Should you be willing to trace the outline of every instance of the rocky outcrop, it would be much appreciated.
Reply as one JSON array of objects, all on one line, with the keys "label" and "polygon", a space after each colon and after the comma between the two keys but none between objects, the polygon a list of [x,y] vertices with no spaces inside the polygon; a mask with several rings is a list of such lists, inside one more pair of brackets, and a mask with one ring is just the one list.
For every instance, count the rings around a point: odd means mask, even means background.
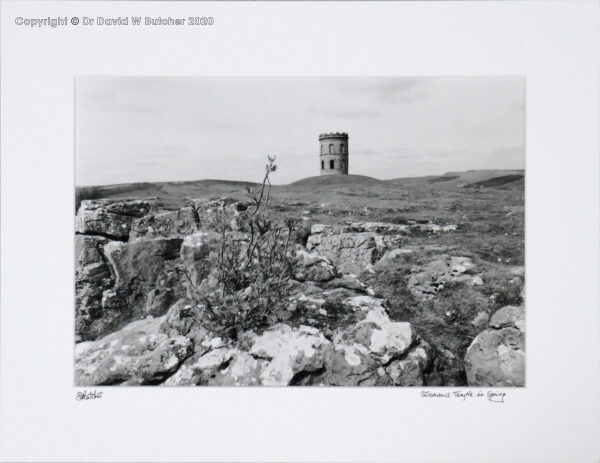
[{"label": "rocky outcrop", "polygon": [[131,321],[147,315],[159,316],[164,314],[172,304],[185,294],[185,287],[177,269],[182,238],[181,234],[195,229],[197,221],[190,206],[177,211],[165,211],[157,201],[123,200],[88,200],[82,202],[76,218],[76,256],[75,283],[76,341],[94,340],[118,329]]},{"label": "rocky outcrop", "polygon": [[[287,254],[291,277],[285,276],[281,304],[252,330],[221,330],[217,315],[198,303],[198,294],[219,295],[223,287],[216,278],[215,258],[221,250],[222,235],[214,231],[228,225],[228,236],[235,244],[235,253],[245,254],[248,244],[242,218],[249,205],[225,198],[190,200],[180,209],[157,200],[107,200],[83,201],[76,220],[76,385],[247,385],[258,386],[309,385],[382,386],[465,385],[465,375],[471,386],[518,386],[524,384],[524,327],[522,307],[507,306],[489,317],[489,305],[479,308],[480,299],[489,300],[477,288],[493,277],[472,258],[456,256],[454,247],[423,243],[422,235],[455,231],[457,226],[426,223],[393,224],[378,222],[351,222],[340,225],[313,225],[302,241],[292,239]],[[462,352],[455,355],[431,338],[421,339],[414,326],[424,326],[416,314],[420,304],[438,304],[438,292],[458,282],[463,292],[475,291],[480,298],[462,321],[473,334],[486,327],[474,340],[466,353],[463,370]],[[396,297],[407,296],[397,308],[381,283],[381,274],[403,287]],[[439,329],[450,329],[455,320],[446,317]],[[230,310],[234,299],[227,299],[218,310]],[[381,296],[386,298],[396,319],[391,319]],[[522,282],[522,273],[511,276]],[[435,310],[424,315],[433,318]]]},{"label": "rocky outcrop", "polygon": [[406,236],[416,233],[434,233],[456,231],[456,225],[419,224],[394,224],[379,222],[352,222],[345,225],[328,225],[316,224],[311,227],[311,233],[307,242],[307,248],[331,259],[341,273],[352,274],[359,274],[369,269],[388,251],[395,250],[401,246]]},{"label": "rocky outcrop", "polygon": [[238,220],[239,214],[247,210],[250,204],[243,201],[239,201],[229,198],[220,198],[216,199],[192,199],[193,207],[198,218],[201,229],[206,230],[215,226],[222,218],[227,218],[234,230],[238,230]]},{"label": "rocky outcrop", "polygon": [[468,384],[472,386],[497,387],[504,386],[525,386],[525,333],[524,312],[522,307],[507,306],[495,312],[489,323],[489,329],[482,332],[475,338],[467,351],[465,358],[465,368]]},{"label": "rocky outcrop", "polygon": [[176,210],[157,199],[141,200],[86,200],[82,202],[76,217],[76,341],[94,340],[118,329],[131,321],[147,315],[161,316],[180,298],[189,290],[189,281],[179,270],[186,261],[188,274],[199,285],[206,275],[201,271],[202,261],[198,254],[206,251],[206,243],[199,247],[197,242],[198,236],[209,236],[213,245],[218,238],[216,233],[199,231],[201,225],[209,228],[214,225],[220,212],[235,218],[248,206],[228,198],[191,200],[189,205]]},{"label": "rocky outcrop", "polygon": [[132,241],[157,238],[165,238],[182,237],[197,232],[199,223],[199,218],[194,208],[190,206],[178,210],[161,212],[154,214],[150,214],[134,221],[131,226],[130,239]]},{"label": "rocky outcrop", "polygon": [[82,202],[76,217],[76,233],[87,235],[97,235],[106,237],[110,239],[117,239],[122,240],[128,238],[132,225],[137,219],[142,217],[148,213],[151,207],[149,202],[137,200],[128,201],[118,200],[86,200]]},{"label": "rocky outcrop", "polygon": [[[391,321],[381,301],[370,296],[353,296],[343,299],[343,309],[354,314],[353,322],[326,335],[316,326],[279,323],[260,333],[248,332],[235,342],[211,334],[199,326],[194,307],[189,301],[183,299],[174,304],[165,316],[133,322],[120,330],[97,341],[77,344],[76,369],[77,385],[121,384],[125,385],[162,384],[169,386],[196,385],[254,385],[273,386],[296,385],[387,385],[410,386],[422,385],[425,372],[430,362],[430,350],[428,345],[418,337],[409,323]],[[316,311],[323,310],[318,302],[313,306]]]}]

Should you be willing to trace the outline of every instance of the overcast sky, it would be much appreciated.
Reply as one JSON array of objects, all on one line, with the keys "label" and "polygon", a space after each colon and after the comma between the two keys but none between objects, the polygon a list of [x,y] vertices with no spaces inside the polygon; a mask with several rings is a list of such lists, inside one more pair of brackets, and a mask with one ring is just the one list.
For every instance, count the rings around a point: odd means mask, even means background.
[{"label": "overcast sky", "polygon": [[277,155],[278,170],[272,178],[273,183],[282,184],[319,174],[318,135],[323,132],[344,131],[349,133],[349,172],[383,179],[440,174],[471,169],[524,169],[525,112],[525,79],[516,77],[438,77],[434,78],[322,77],[77,77],[76,83],[76,185],[93,185],[150,181],[173,181],[202,179],[261,180],[267,153]]}]

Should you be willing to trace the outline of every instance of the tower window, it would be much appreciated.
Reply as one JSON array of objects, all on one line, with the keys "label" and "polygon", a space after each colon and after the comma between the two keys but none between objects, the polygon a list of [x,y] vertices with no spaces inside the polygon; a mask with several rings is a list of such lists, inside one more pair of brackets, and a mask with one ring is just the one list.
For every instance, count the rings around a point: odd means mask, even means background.
[{"label": "tower window", "polygon": [[324,154],[325,153],[325,149],[324,145],[321,145],[321,154]]},{"label": "tower window", "polygon": [[344,148],[345,150],[345,148],[344,144],[341,144],[340,147],[340,153],[345,153]]},{"label": "tower window", "polygon": [[331,144],[329,146],[329,154],[334,154],[334,146],[335,145]]},{"label": "tower window", "polygon": [[[335,165],[335,164],[334,160],[330,160],[330,169],[334,169]],[[331,146],[333,146],[332,144]]]},{"label": "tower window", "polygon": [[321,161],[321,169],[323,170],[325,169],[325,165],[324,161]]}]

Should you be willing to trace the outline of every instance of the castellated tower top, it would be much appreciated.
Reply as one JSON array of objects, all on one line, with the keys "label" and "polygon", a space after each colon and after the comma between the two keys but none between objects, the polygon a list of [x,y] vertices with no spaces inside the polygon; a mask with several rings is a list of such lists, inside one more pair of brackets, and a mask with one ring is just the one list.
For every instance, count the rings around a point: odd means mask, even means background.
[{"label": "castellated tower top", "polygon": [[320,157],[320,175],[348,175],[348,158],[349,154],[348,145],[348,134],[345,132],[333,132],[331,133],[323,133],[319,135]]},{"label": "castellated tower top", "polygon": [[343,138],[347,140],[349,135],[345,132],[333,132],[331,133],[323,133],[319,135],[319,140],[321,140],[327,138]]}]

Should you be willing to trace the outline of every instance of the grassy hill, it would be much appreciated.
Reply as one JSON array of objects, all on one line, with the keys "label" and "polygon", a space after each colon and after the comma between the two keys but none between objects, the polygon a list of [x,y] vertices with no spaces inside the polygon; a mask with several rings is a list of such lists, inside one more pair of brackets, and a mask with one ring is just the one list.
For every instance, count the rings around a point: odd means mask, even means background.
[{"label": "grassy hill", "polygon": [[306,178],[287,185],[288,189],[302,189],[306,187],[323,186],[329,187],[333,185],[338,186],[345,186],[349,185],[356,186],[380,186],[385,184],[386,182],[372,177],[360,175],[331,175],[329,176],[315,176]]},{"label": "grassy hill", "polygon": [[[400,203],[408,203],[412,197],[431,194],[435,192],[473,186],[473,187],[523,189],[524,183],[524,170],[479,170],[481,171],[449,172],[441,176],[430,176],[381,180],[371,177],[359,175],[339,175],[310,177],[285,185],[274,185],[272,190],[275,201],[282,205],[291,203],[306,204],[336,204],[349,211],[361,208],[384,208],[397,209]],[[102,198],[123,199],[159,198],[167,202],[178,204],[189,198],[214,197],[228,196],[237,199],[246,198],[246,187],[256,185],[250,182],[207,179],[203,180],[179,182],[136,183],[100,186],[76,187],[76,210],[83,199],[98,199]],[[404,208],[411,208],[409,203]]]}]

